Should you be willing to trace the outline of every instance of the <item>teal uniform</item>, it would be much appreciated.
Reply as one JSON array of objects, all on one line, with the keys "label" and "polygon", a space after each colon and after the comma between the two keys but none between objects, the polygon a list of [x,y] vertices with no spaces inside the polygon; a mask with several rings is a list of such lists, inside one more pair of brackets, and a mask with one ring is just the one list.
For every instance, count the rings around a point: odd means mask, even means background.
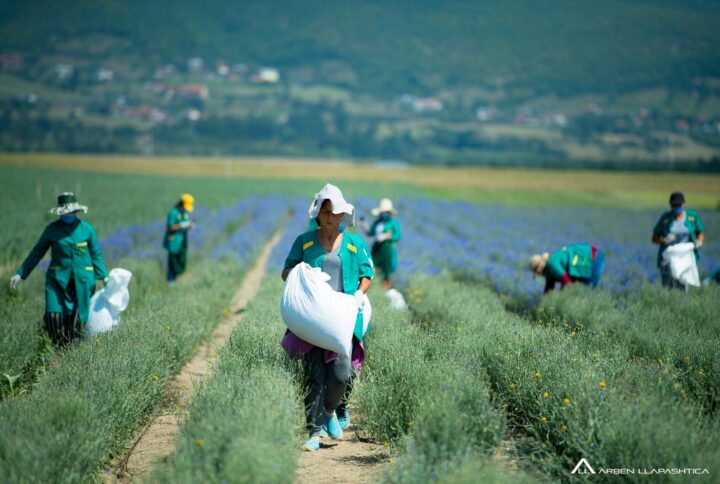
[{"label": "teal uniform", "polygon": [[398,260],[396,244],[401,238],[401,230],[399,222],[395,217],[392,217],[385,221],[379,218],[374,221],[368,232],[370,236],[375,236],[378,224],[383,223],[383,233],[390,236],[388,240],[373,244],[372,251],[373,264],[381,270],[386,280],[397,270]]},{"label": "teal uniform", "polygon": [[[352,295],[359,289],[360,278],[374,278],[374,272],[373,263],[370,258],[367,246],[362,238],[358,235],[345,231],[342,236],[342,244],[339,250],[339,256],[341,261],[343,285],[343,292]],[[284,264],[284,269],[291,269],[301,262],[306,262],[312,267],[322,267],[323,259],[327,252],[317,238],[317,230],[306,232],[297,237],[293,244]]]},{"label": "teal uniform", "polygon": [[561,280],[565,272],[573,279],[590,279],[592,275],[592,268],[593,262],[591,245],[586,244],[575,244],[564,247],[553,253],[548,260],[544,271],[544,275],[555,280]]},{"label": "teal uniform", "polygon": [[[48,225],[31,251],[16,273],[23,279],[27,278],[43,257],[49,248],[51,249],[51,262],[46,274],[45,295],[46,313],[60,313],[64,316],[69,316],[75,308],[75,299],[77,299],[77,312],[79,321],[87,322],[89,311],[89,303],[95,289],[96,280],[106,278],[108,273],[102,257],[95,230],[90,223],[77,218],[74,222],[68,224],[59,220]],[[72,296],[71,280],[74,284],[75,298]]]},{"label": "teal uniform", "polygon": [[168,281],[176,280],[175,278],[185,272],[187,257],[188,235],[188,229],[184,228],[171,232],[169,227],[184,222],[189,221],[189,214],[184,208],[176,206],[169,211],[167,218],[166,231],[164,237],[163,246],[168,252],[168,268],[167,277]]},{"label": "teal uniform", "polygon": [[[699,215],[695,210],[689,209],[685,209],[685,218],[684,225],[688,228],[689,234],[690,242],[696,242],[698,233],[704,232],[704,225]],[[667,211],[661,215],[653,230],[653,236],[666,237],[670,232],[674,219],[671,211]],[[668,246],[661,244],[658,249],[657,261],[657,265],[660,269],[662,265],[662,254]],[[696,259],[700,257],[696,248],[695,253]]]}]

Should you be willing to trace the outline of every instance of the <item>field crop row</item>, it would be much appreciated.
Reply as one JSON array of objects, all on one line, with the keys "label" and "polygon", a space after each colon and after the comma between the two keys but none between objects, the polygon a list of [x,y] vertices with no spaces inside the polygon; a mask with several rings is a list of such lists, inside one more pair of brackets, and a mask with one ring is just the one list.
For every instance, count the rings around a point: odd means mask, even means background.
[{"label": "field crop row", "polygon": [[445,326],[456,333],[457,342],[473,341],[475,363],[487,371],[493,394],[502,401],[512,423],[534,438],[536,448],[532,458],[546,471],[561,479],[570,479],[569,471],[583,456],[594,466],[615,468],[619,466],[645,468],[705,468],[717,470],[720,463],[718,422],[702,416],[699,407],[687,398],[677,384],[674,368],[633,361],[629,348],[610,339],[588,332],[572,333],[559,328],[536,326],[505,311],[501,300],[485,288],[453,281],[448,277],[414,277],[408,289],[413,310],[432,327]]},{"label": "field crop row", "polygon": [[665,366],[670,366],[678,381],[684,385],[690,397],[697,401],[706,413],[715,414],[720,404],[720,328],[717,315],[719,293],[718,288],[710,286],[687,294],[680,291],[671,291],[658,287],[647,287],[618,300],[607,292],[591,291],[584,287],[572,287],[567,290],[545,295],[535,316],[544,324],[555,325],[569,332],[592,331],[600,336],[610,338],[628,347],[631,356],[648,360],[660,370]]}]

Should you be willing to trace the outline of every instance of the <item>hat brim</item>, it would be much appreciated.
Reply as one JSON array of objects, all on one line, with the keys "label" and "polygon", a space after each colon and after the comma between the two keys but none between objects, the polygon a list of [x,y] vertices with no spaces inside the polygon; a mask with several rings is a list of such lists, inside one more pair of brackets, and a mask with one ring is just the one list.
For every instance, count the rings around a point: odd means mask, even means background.
[{"label": "hat brim", "polygon": [[49,212],[51,214],[60,216],[82,211],[83,213],[87,213],[89,207],[75,203],[71,203],[61,206],[57,207],[53,207]]},{"label": "hat brim", "polygon": [[390,210],[383,210],[379,207],[378,207],[371,210],[371,214],[376,217],[382,213],[384,212],[388,212],[392,214],[393,215],[397,215],[397,211],[394,208]]},{"label": "hat brim", "polygon": [[[355,207],[351,204],[346,202],[332,203],[333,210],[333,214],[344,214],[339,224],[348,227],[355,226]],[[319,199],[311,208],[308,213],[310,219],[315,219],[318,215],[323,202],[326,200],[333,200],[328,198],[329,199]]]}]

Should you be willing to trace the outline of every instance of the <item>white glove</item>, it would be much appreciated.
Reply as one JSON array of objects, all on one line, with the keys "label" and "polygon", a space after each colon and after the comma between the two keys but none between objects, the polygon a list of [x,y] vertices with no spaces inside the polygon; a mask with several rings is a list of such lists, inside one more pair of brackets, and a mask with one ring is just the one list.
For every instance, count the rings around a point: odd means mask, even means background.
[{"label": "white glove", "polygon": [[695,248],[698,249],[701,247],[702,247],[703,243],[701,240],[696,240],[695,243]]},{"label": "white glove", "polygon": [[191,222],[189,221],[184,221],[179,224],[181,228],[185,229],[190,228],[191,224]]},{"label": "white glove", "polygon": [[22,280],[21,276],[16,274],[17,275],[12,276],[10,280],[10,286],[12,290],[17,289],[18,285]]},{"label": "white glove", "polygon": [[664,243],[666,244],[670,244],[671,243],[676,239],[676,235],[673,233],[669,233],[664,239]]},{"label": "white glove", "polygon": [[376,241],[378,242],[382,242],[387,240],[390,238],[389,234],[383,233],[381,233],[376,236]]},{"label": "white glove", "polygon": [[365,302],[365,295],[363,291],[358,289],[354,294],[354,297],[359,309],[360,309],[364,308]]}]

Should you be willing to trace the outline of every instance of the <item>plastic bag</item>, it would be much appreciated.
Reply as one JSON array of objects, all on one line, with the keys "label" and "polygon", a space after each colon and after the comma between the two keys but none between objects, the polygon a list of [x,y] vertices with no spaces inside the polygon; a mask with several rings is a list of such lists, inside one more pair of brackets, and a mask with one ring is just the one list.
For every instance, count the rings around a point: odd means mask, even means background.
[{"label": "plastic bag", "polygon": [[385,294],[390,300],[391,307],[396,310],[403,310],[407,308],[406,302],[403,296],[400,292],[393,288],[386,290]]},{"label": "plastic bag", "polygon": [[[289,273],[280,303],[281,315],[288,329],[300,338],[317,347],[336,352],[342,357],[349,358],[352,350],[352,338],[359,311],[354,297],[334,290],[328,283],[330,277],[319,268],[311,268],[307,263],[300,263]],[[365,295],[365,306],[362,312],[363,320],[363,332],[367,331],[372,312],[370,302]]]},{"label": "plastic bag", "polygon": [[669,264],[672,277],[683,284],[700,287],[700,280],[694,252],[694,243],[688,242],[668,246],[663,253],[663,260],[664,264]]},{"label": "plastic bag", "polygon": [[128,286],[133,273],[122,268],[117,268],[110,271],[107,282],[104,288],[94,294],[90,301],[89,316],[85,331],[86,336],[92,336],[104,332],[109,331],[120,322],[120,312],[126,309],[129,303],[129,295]]}]

